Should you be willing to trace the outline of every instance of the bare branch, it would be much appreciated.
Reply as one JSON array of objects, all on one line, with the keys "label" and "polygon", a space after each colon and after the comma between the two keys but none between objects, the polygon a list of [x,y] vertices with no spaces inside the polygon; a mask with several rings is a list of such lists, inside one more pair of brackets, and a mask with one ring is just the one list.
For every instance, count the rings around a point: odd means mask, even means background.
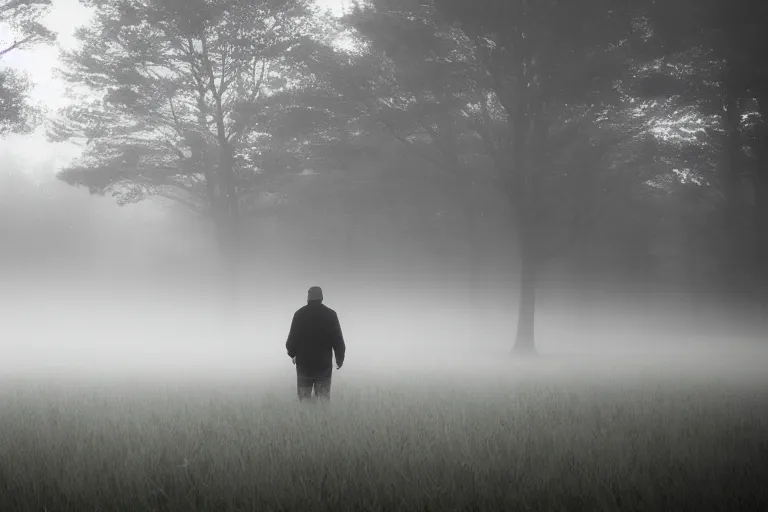
[{"label": "bare branch", "polygon": [[15,41],[12,45],[0,51],[0,59],[8,53],[18,48],[38,37],[34,34],[32,34],[19,41]]}]

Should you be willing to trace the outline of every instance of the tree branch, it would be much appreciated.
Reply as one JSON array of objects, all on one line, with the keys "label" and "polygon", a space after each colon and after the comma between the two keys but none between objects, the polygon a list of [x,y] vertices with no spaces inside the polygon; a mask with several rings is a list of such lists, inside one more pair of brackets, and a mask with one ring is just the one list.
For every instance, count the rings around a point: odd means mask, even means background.
[{"label": "tree branch", "polygon": [[[261,60],[261,72],[258,80],[256,79],[257,67],[255,64],[253,67],[253,89],[247,100],[247,103],[252,103],[256,101],[261,94],[261,88],[263,84],[266,68],[267,70],[267,61]],[[230,128],[230,132],[226,139],[231,142],[234,138],[241,136],[255,115],[253,114],[247,118],[248,119],[235,124]]]},{"label": "tree branch", "polygon": [[176,132],[182,139],[185,135],[181,126],[181,124],[176,113],[172,98],[169,98],[169,104],[171,109],[172,117],[174,124],[174,128]]},{"label": "tree branch", "polygon": [[26,43],[32,41],[36,36],[36,34],[32,34],[19,41],[15,41],[12,45],[0,51],[0,59],[8,53],[20,47]]}]

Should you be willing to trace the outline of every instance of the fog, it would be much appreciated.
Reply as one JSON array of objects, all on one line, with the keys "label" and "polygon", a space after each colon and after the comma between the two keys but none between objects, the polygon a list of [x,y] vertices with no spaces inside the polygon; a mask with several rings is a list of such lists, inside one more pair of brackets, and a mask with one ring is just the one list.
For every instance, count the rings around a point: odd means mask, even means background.
[{"label": "fog", "polygon": [[[155,378],[265,375],[290,376],[295,371],[283,347],[293,313],[305,303],[308,286],[321,285],[325,292],[325,304],[338,312],[348,349],[347,361],[338,378],[344,379],[371,372],[484,376],[489,372],[519,371],[520,365],[510,354],[516,326],[518,284],[514,272],[491,274],[472,288],[459,275],[411,272],[407,268],[370,275],[352,271],[347,275],[320,260],[309,266],[287,260],[245,259],[233,300],[223,283],[209,229],[199,221],[152,204],[121,208],[104,198],[92,198],[82,191],[48,182],[58,197],[27,195],[23,201],[45,201],[45,208],[33,223],[29,207],[5,198],[5,211],[25,212],[21,219],[31,227],[14,234],[7,228],[15,222],[13,216],[3,217],[4,237],[14,242],[4,246],[3,288],[0,294],[2,359],[0,369],[5,376],[74,376]],[[659,292],[642,295],[607,289],[574,289],[551,280],[538,289],[536,343],[543,360],[553,362],[572,361],[559,371],[579,371],[579,362],[589,362],[589,368],[648,370],[678,364],[690,370],[743,369],[766,357],[750,312],[738,311],[721,299],[700,300],[693,310],[687,298]]]},{"label": "fog", "polygon": [[[768,430],[768,124],[766,10],[757,2],[638,1],[518,2],[507,0],[226,0],[0,0],[0,510],[599,510],[768,510],[765,434]],[[292,362],[286,344],[294,313],[304,306],[311,286],[322,287],[325,305],[337,312],[346,347],[343,365],[328,379],[300,338]]]},{"label": "fog", "polygon": [[[309,285],[324,287],[327,305],[338,312],[348,347],[348,360],[341,374],[374,371],[397,372],[444,371],[482,374],[490,368],[501,371],[513,364],[510,353],[516,325],[518,282],[511,262],[508,271],[487,274],[470,282],[461,273],[429,272],[395,264],[366,276],[364,260],[344,273],[331,261],[291,261],[285,252],[278,258],[250,256],[244,259],[233,299],[224,285],[213,237],[206,222],[153,201],[119,208],[108,198],[94,197],[43,174],[15,175],[15,193],[6,185],[3,203],[3,285],[0,295],[1,312],[2,372],[7,375],[93,375],[97,376],[130,375],[146,377],[249,374],[290,374],[294,370],[283,348],[292,316],[305,302]],[[588,360],[608,366],[617,365],[701,361],[704,366],[727,360],[755,361],[753,351],[762,346],[754,312],[741,311],[715,296],[691,306],[689,297],[651,290],[641,294],[598,285],[576,289],[554,277],[539,286],[537,301],[537,349],[546,358]]]},{"label": "fog", "polygon": [[[92,186],[94,194],[55,178],[84,148],[47,142],[40,131],[8,137],[0,145],[0,313],[1,372],[8,374],[176,374],[293,371],[283,349],[292,313],[304,303],[307,287],[318,284],[326,291],[326,304],[338,312],[350,354],[342,374],[364,368],[395,372],[417,369],[484,371],[487,367],[512,365],[509,353],[515,338],[520,290],[520,249],[506,196],[480,171],[460,197],[417,159],[400,158],[403,149],[379,138],[375,143],[395,154],[387,164],[360,157],[346,168],[273,189],[287,197],[287,207],[268,206],[243,222],[234,288],[228,286],[211,219],[172,201],[152,197],[120,207],[107,187]],[[595,223],[594,238],[542,267],[536,278],[535,340],[538,352],[545,358],[622,358],[623,362],[709,359],[714,363],[723,355],[751,357],[765,335],[765,313],[712,287],[700,289],[686,281],[688,273],[711,274],[712,250],[691,244],[676,202],[663,203],[666,213],[656,220],[657,203],[635,210],[613,207],[601,216],[625,219],[611,228]],[[42,81],[57,63],[48,48],[42,61],[25,49],[12,53],[7,65],[20,66]],[[37,84],[31,96],[58,107],[67,103],[63,94]],[[636,251],[654,270],[623,269]],[[59,28],[66,48],[77,46],[71,27]],[[549,229],[541,238],[567,238],[568,228]],[[367,185],[356,190],[345,184],[360,176]],[[338,14],[343,2],[320,2]],[[648,223],[626,224],[626,219],[645,216]],[[553,217],[573,214],[552,205]],[[572,192],[575,201],[590,202],[582,192]],[[79,13],[82,24],[91,19]]]}]

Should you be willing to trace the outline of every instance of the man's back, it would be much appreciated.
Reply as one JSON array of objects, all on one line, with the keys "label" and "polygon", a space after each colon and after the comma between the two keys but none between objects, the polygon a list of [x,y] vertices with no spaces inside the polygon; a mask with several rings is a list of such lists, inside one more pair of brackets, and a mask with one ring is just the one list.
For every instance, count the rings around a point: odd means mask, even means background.
[{"label": "man's back", "polygon": [[307,305],[299,309],[294,315],[286,346],[289,355],[296,358],[296,362],[298,373],[305,376],[320,377],[329,376],[332,372],[333,353],[335,352],[337,364],[341,365],[344,359],[345,351],[345,345],[338,317],[335,311],[327,307],[318,301],[310,301]]}]

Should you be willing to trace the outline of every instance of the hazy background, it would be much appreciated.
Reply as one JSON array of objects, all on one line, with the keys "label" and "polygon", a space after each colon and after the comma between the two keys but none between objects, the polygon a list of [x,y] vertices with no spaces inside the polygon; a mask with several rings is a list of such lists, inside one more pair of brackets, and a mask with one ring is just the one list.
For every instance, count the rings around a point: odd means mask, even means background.
[{"label": "hazy background", "polygon": [[[31,133],[9,134],[0,142],[0,334],[3,372],[140,369],[148,371],[221,366],[260,369],[288,366],[283,346],[293,312],[304,303],[309,285],[323,286],[327,304],[338,311],[349,348],[348,364],[415,365],[447,360],[470,365],[487,358],[507,357],[516,333],[520,276],[514,212],[506,195],[477,163],[478,174],[462,185],[442,184],[422,162],[406,155],[395,138],[375,140],[389,157],[357,155],[342,170],[328,164],[286,184],[268,186],[270,194],[240,226],[239,261],[234,289],[229,287],[211,219],[151,194],[139,203],[119,206],[108,190],[103,197],[57,179],[57,173],[78,161],[83,141],[50,142],[45,121]],[[652,190],[671,176],[680,187],[660,198],[640,192],[635,203],[609,204],[599,211],[589,233],[538,269],[536,304],[536,347],[541,354],[565,354],[631,350],[643,354],[663,349],[708,350],[714,346],[726,351],[748,340],[759,342],[765,326],[764,290],[739,293],[724,289],[718,249],[728,242],[706,224],[718,215],[715,207],[696,217],[696,207],[709,208],[705,198],[688,199],[692,185],[673,162],[638,186]],[[77,102],[58,73],[60,51],[78,49],[75,28],[90,23],[91,11],[75,0],[56,0],[41,22],[58,35],[57,43],[13,51],[2,57],[2,66],[26,72],[33,84],[27,100],[46,109],[46,116],[72,123],[60,110]],[[647,127],[664,154],[665,133],[683,123],[698,123],[671,105],[672,118],[647,119]],[[351,3],[323,1],[335,16],[352,13]],[[720,165],[702,157],[690,167],[701,175]],[[560,221],[553,238],[568,238],[569,223]],[[754,262],[752,275],[759,281],[764,262]],[[336,51],[361,49],[341,40]]]}]

